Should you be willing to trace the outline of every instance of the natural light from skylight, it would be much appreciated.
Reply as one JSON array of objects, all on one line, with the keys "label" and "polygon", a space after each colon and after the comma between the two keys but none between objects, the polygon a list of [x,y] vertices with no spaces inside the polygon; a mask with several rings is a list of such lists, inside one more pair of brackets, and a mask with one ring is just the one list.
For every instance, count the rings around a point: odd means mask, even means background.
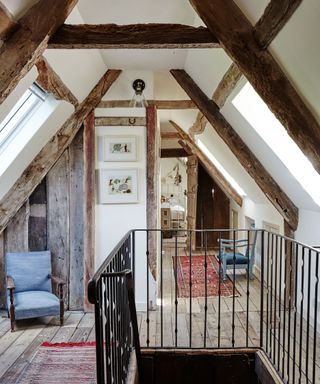
[{"label": "natural light from skylight", "polygon": [[237,192],[240,196],[246,196],[246,194],[236,181],[225,169],[221,164],[214,156],[211,152],[202,141],[198,138],[197,139],[197,144],[202,151],[209,159],[231,185]]},{"label": "natural light from skylight", "polygon": [[246,84],[232,101],[233,104],[242,115],[256,131],[284,164],[299,183],[312,198],[316,204],[320,206],[320,176],[313,167],[311,163],[288,134],[286,130],[274,115],[249,83]]},{"label": "natural light from skylight", "polygon": [[24,126],[27,121],[37,109],[45,100],[45,94],[36,84],[32,84],[29,89],[25,92],[15,105],[10,112],[6,117],[0,124],[0,153],[6,148],[8,144],[14,137]]}]

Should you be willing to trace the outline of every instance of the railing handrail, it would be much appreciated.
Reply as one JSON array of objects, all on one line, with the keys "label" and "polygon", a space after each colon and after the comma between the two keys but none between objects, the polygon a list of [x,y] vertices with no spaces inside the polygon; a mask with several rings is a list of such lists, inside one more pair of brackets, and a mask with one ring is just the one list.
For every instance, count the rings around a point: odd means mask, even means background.
[{"label": "railing handrail", "polygon": [[[217,343],[211,347],[206,346],[207,334],[207,314],[208,308],[207,299],[209,295],[207,288],[208,270],[207,237],[208,233],[216,233],[220,239],[225,234],[241,233],[239,237],[248,234],[247,239],[237,239],[235,235],[230,240],[229,254],[234,257],[228,265],[222,265],[220,254],[217,258],[219,265],[218,276],[228,268],[228,276],[231,276],[232,288],[230,303],[232,307],[230,318],[232,336],[231,341],[233,349],[238,348],[235,344],[236,332],[236,264],[238,269],[246,269],[246,281],[241,289],[244,291],[243,306],[246,318],[244,319],[246,346],[249,347],[249,309],[251,293],[250,293],[252,270],[249,258],[246,264],[236,263],[236,246],[238,242],[249,241],[249,233],[261,234],[261,242],[259,248],[260,262],[260,307],[256,309],[260,314],[260,334],[259,347],[267,353],[268,357],[283,379],[291,373],[294,379],[296,367],[299,367],[299,375],[307,378],[312,376],[314,384],[316,347],[318,294],[319,282],[320,250],[304,243],[266,229],[255,228],[235,229],[197,229],[193,230],[180,228],[168,229],[145,229],[137,228],[127,232],[109,254],[90,281],[88,289],[90,302],[96,304],[96,314],[101,317],[111,301],[113,308],[121,297],[114,294],[116,287],[111,284],[118,284],[113,277],[124,276],[127,283],[129,275],[131,287],[127,288],[129,300],[125,299],[126,309],[122,300],[123,313],[119,308],[110,327],[116,327],[120,314],[124,313],[123,319],[127,320],[130,313],[131,324],[127,331],[130,336],[130,348],[135,347],[139,375],[142,379],[140,345],[134,297],[135,248],[136,238],[140,239],[136,233],[144,233],[146,243],[145,250],[139,246],[139,257],[145,253],[147,294],[146,325],[147,331],[146,346],[150,347],[150,323],[149,312],[153,301],[149,300],[150,242],[152,233],[160,233],[161,237],[156,249],[160,252],[159,265],[159,284],[155,299],[159,301],[161,322],[160,327],[160,347],[163,348],[163,275],[162,254],[164,233],[173,231],[175,255],[169,260],[173,266],[175,285],[172,298],[172,315],[175,320],[172,348],[178,348],[178,298],[183,296],[177,296],[177,276],[178,238],[185,233],[187,250],[185,254],[189,261],[189,283],[188,288],[189,312],[189,348],[193,348],[192,343],[192,291],[193,279],[191,270],[193,251],[191,234],[205,232],[205,243],[201,245],[204,260],[202,270],[205,277],[204,332],[204,348],[220,348],[221,332],[221,276],[219,279],[217,311],[218,311],[217,334],[213,336]],[[102,326],[100,347],[103,348],[103,332],[107,332],[107,320],[100,320]],[[116,353],[110,357],[112,363],[116,361],[121,365],[121,358]],[[305,330],[307,334],[307,345],[303,346],[302,337]],[[309,354],[313,360],[312,373],[309,367]],[[309,353],[309,344],[313,341],[313,351]],[[123,279],[121,279],[121,293],[125,288]],[[142,284],[141,268],[138,276]],[[315,301],[314,309],[311,304],[313,296]],[[292,348],[293,356],[291,357],[290,348]],[[306,359],[302,366],[301,359]],[[311,285],[311,277],[315,279]],[[107,295],[110,290],[111,299]],[[215,243],[219,249],[219,242]],[[303,318],[306,311],[307,317]],[[309,337],[313,335],[313,340]]]},{"label": "railing handrail", "polygon": [[97,282],[105,271],[111,260],[114,255],[118,252],[125,241],[125,240],[129,238],[132,232],[132,229],[125,234],[112,250],[103,262],[90,280],[88,284],[88,299],[91,304],[95,304],[96,302],[96,284]]}]

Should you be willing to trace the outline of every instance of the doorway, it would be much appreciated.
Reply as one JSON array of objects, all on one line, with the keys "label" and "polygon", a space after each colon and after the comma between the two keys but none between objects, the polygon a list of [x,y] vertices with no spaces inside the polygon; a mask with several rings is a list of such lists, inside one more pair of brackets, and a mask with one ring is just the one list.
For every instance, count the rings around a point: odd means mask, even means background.
[{"label": "doorway", "polygon": [[[197,213],[196,229],[226,229],[230,227],[230,203],[229,199],[213,179],[208,174],[202,165],[199,163],[198,180]],[[207,246],[210,248],[216,248],[218,245],[219,232],[213,232],[208,234],[207,241]],[[201,247],[205,246],[202,232],[196,234],[196,243],[197,247]]]}]

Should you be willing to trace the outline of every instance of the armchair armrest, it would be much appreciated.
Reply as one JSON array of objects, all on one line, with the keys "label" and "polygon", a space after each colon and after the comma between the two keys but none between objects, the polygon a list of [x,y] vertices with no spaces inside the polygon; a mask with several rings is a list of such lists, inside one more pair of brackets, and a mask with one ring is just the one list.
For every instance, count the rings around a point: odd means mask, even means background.
[{"label": "armchair armrest", "polygon": [[6,279],[7,285],[7,289],[11,290],[16,288],[15,287],[15,286],[13,278],[9,276],[8,275]]},{"label": "armchair armrest", "polygon": [[50,279],[51,277],[52,282],[56,283],[58,285],[64,285],[66,284],[62,279],[58,277],[53,275],[49,275]]}]

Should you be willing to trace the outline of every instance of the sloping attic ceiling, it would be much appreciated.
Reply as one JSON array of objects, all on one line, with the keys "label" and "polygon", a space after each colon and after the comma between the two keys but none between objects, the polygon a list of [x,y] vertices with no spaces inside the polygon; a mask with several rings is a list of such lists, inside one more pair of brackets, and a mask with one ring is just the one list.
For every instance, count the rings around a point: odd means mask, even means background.
[{"label": "sloping attic ceiling", "polygon": [[[52,66],[75,95],[81,101],[107,68],[117,68],[125,70],[105,98],[127,99],[130,88],[121,86],[135,74],[146,75],[152,83],[148,97],[171,99],[188,98],[166,70],[173,68],[183,68],[188,72],[207,96],[211,97],[219,82],[232,62],[222,49],[165,50],[46,50],[45,55]],[[320,78],[317,71],[320,66],[320,51],[318,47],[320,4],[318,0],[304,0],[286,25],[271,44],[270,50],[306,102],[310,106],[316,117],[320,117]],[[133,2],[129,0],[80,0],[69,17],[66,23],[114,23],[119,24],[142,23],[179,23],[197,26],[203,24],[187,0],[137,0]],[[266,202],[265,198],[251,178],[245,172],[231,152],[209,125],[202,136],[218,160],[246,191],[251,199],[257,202]],[[281,187],[300,208],[319,210],[289,173],[283,178],[286,169],[270,150],[254,145],[250,145],[252,150],[277,181]],[[269,0],[254,1],[249,0],[234,0],[253,25],[260,18]],[[173,111],[168,112],[160,111],[160,120],[163,125],[170,119],[175,121],[187,131],[195,121],[196,111]],[[239,123],[239,119],[230,106],[230,99],[222,111],[245,141],[252,129],[246,122]],[[17,19],[36,0],[2,0],[3,3]]]},{"label": "sloping attic ceiling", "polygon": [[[177,23],[193,25],[195,17],[195,13],[187,1],[179,0],[164,0],[160,1],[138,0],[133,3],[126,0],[96,0],[92,1],[80,0],[78,6],[80,12],[85,22],[91,24],[115,23],[120,25],[124,24],[147,23]],[[144,70],[157,70],[174,68],[183,68],[188,50],[175,49],[155,50],[132,50],[124,49],[122,50],[101,50],[101,54],[107,66],[113,68]]]}]

